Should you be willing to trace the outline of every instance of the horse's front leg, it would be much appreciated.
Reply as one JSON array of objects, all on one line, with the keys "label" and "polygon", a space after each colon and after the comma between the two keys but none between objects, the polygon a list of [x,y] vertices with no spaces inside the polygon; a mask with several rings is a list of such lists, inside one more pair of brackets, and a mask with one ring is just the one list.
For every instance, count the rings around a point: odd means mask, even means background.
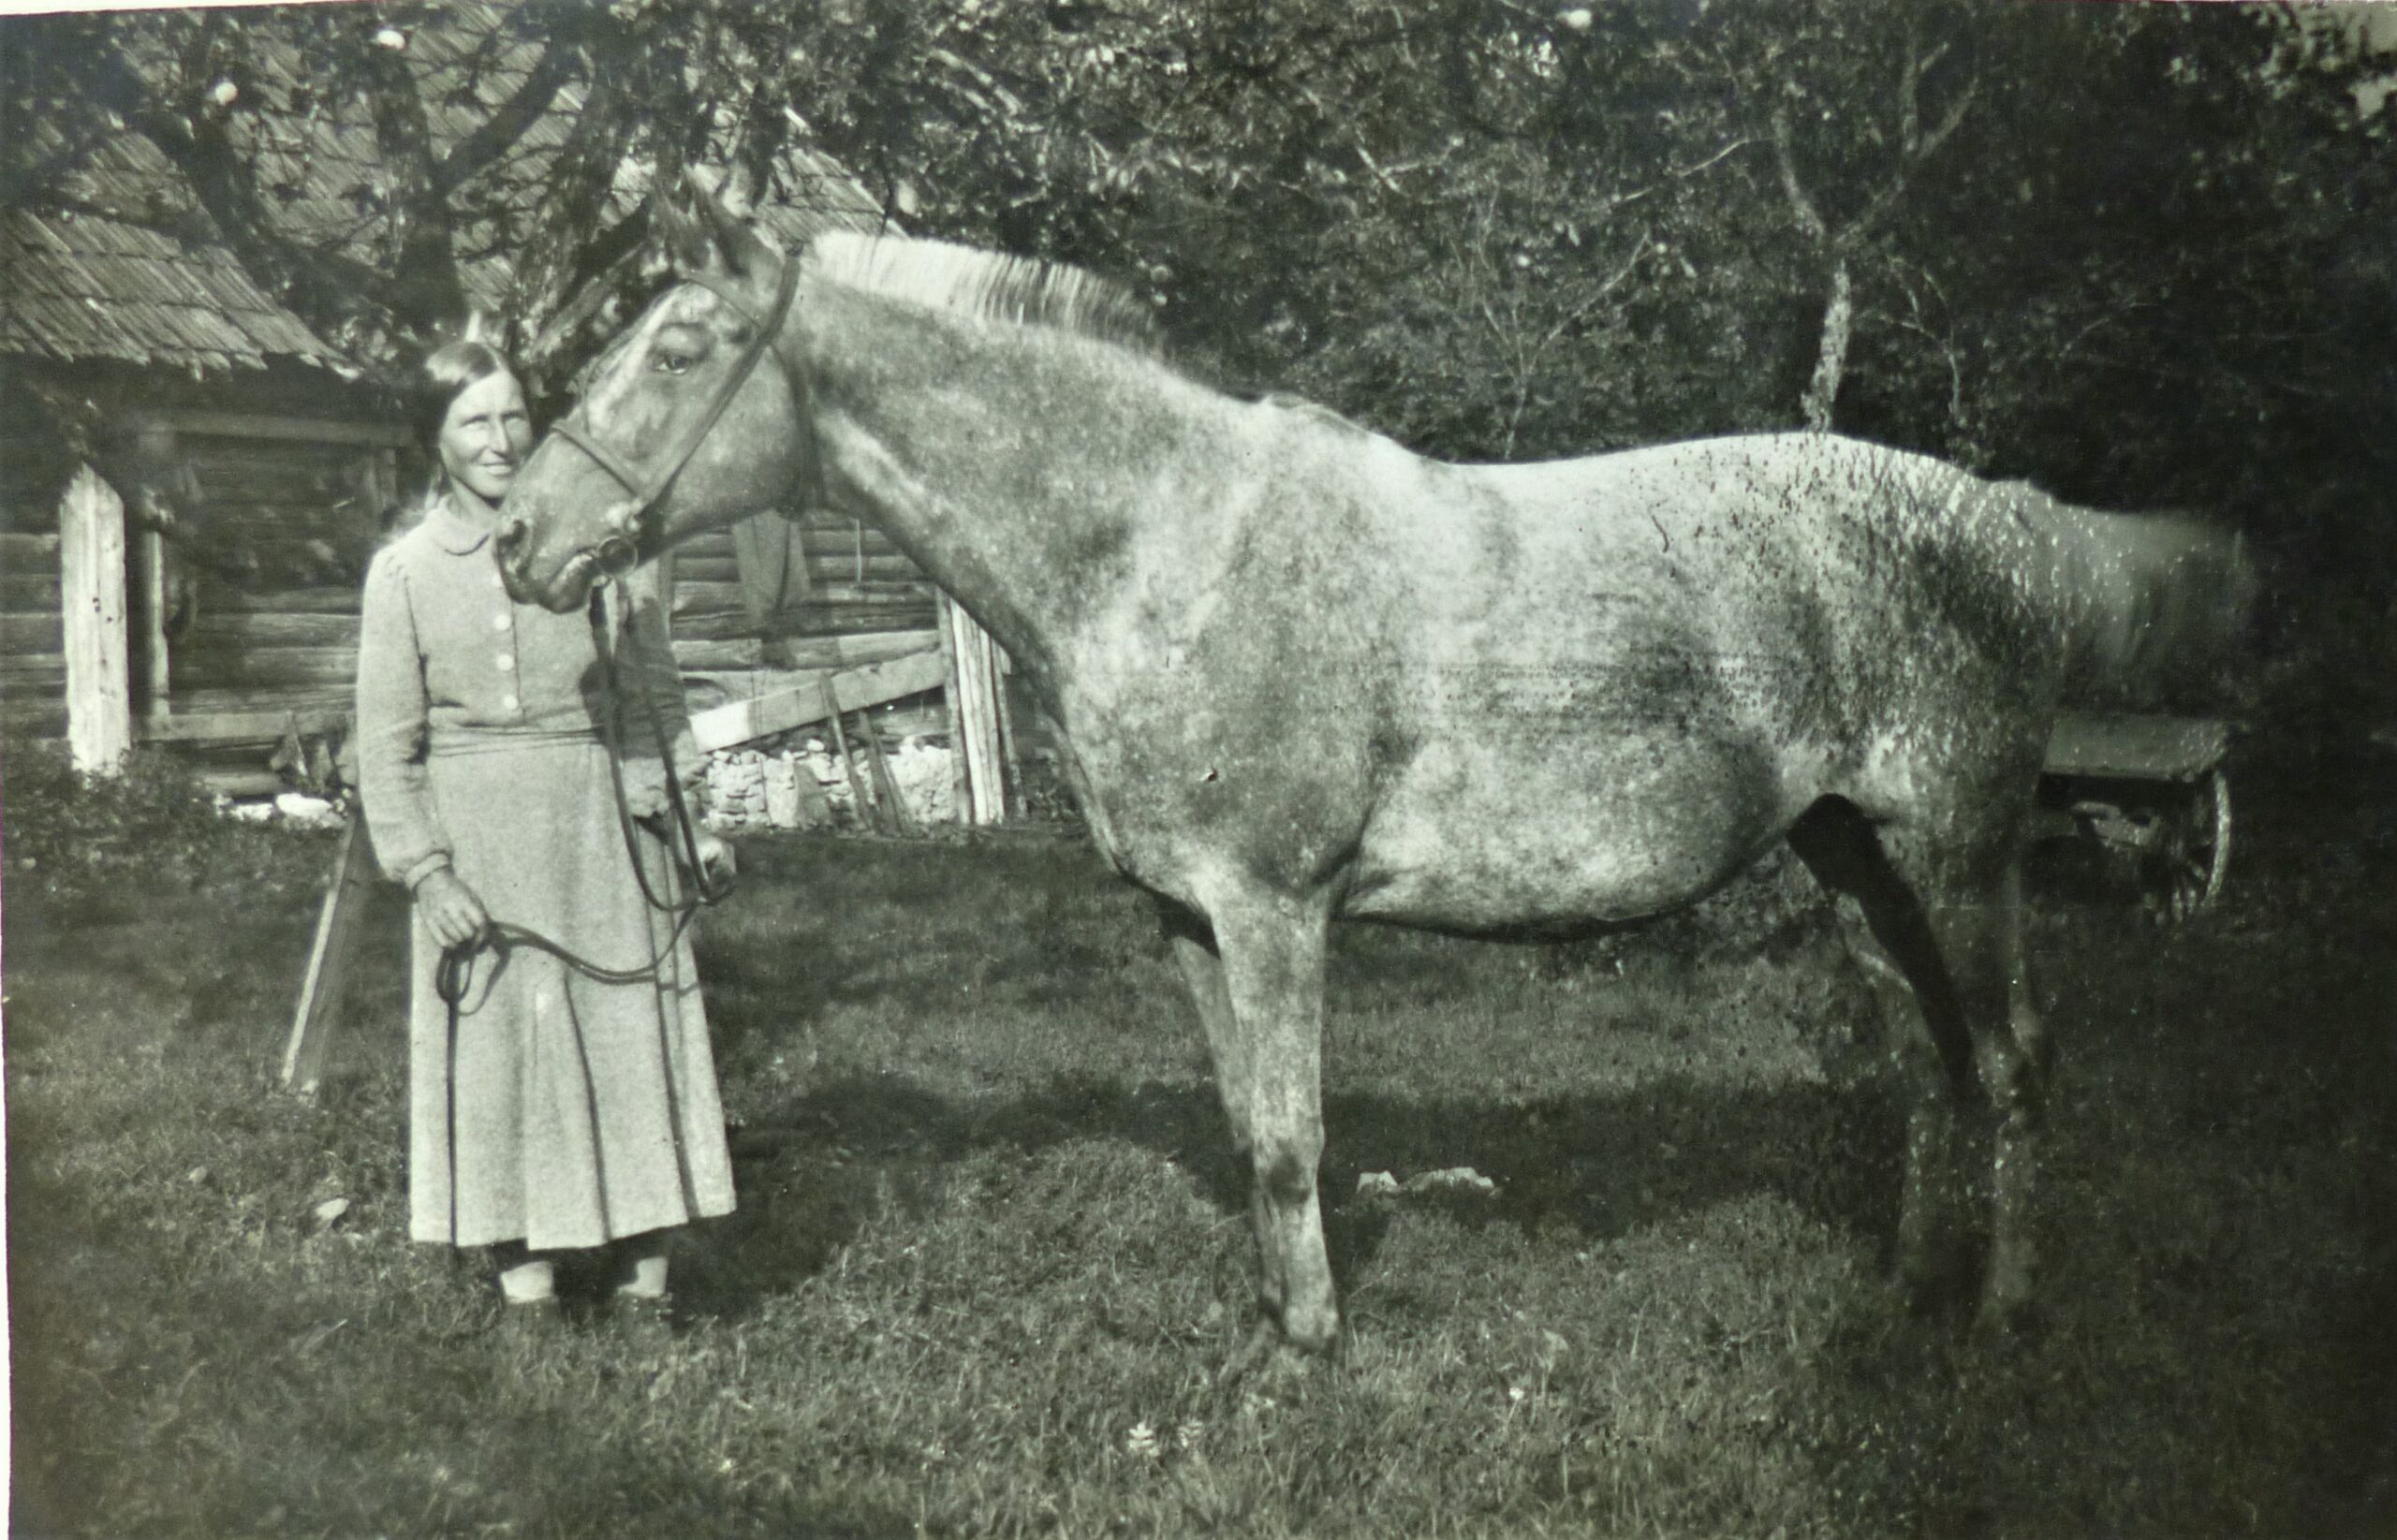
[{"label": "horse's front leg", "polygon": [[1201,1016],[1236,1150],[1249,1160],[1252,1215],[1259,1270],[1259,1300],[1265,1323],[1290,1345],[1328,1351],[1337,1340],[1339,1316],[1323,1233],[1316,1177],[1322,1148],[1320,1050],[1328,907],[1318,902],[1245,891],[1212,904],[1206,920],[1167,908],[1166,926]]}]

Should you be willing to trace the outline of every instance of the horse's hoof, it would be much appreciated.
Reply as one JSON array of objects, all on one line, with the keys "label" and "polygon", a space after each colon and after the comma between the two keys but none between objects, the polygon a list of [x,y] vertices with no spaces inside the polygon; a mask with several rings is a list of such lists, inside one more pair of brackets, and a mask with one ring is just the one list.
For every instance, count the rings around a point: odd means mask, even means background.
[{"label": "horse's hoof", "polygon": [[1960,1247],[1950,1244],[1925,1249],[1902,1259],[1897,1283],[1908,1313],[1921,1320],[1963,1314],[1978,1282],[1968,1257]]},{"label": "horse's hoof", "polygon": [[2038,1335],[2045,1324],[2042,1313],[2034,1298],[1992,1292],[1984,1294],[1974,1318],[1974,1335],[1989,1342],[2012,1344],[2022,1342]]},{"label": "horse's hoof", "polygon": [[1269,1392],[1276,1388],[1293,1387],[1313,1378],[1319,1367],[1336,1353],[1337,1342],[1323,1350],[1311,1350],[1291,1342],[1272,1321],[1261,1320],[1217,1374],[1214,1382],[1219,1388],[1236,1387]]}]

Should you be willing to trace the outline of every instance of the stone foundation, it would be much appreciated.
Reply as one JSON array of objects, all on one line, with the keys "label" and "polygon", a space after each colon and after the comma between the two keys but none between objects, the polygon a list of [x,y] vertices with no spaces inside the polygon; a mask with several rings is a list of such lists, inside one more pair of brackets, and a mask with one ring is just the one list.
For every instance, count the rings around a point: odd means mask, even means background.
[{"label": "stone foundation", "polygon": [[[816,729],[801,729],[710,754],[701,802],[706,826],[719,834],[830,827],[859,827],[868,822],[856,806],[852,787],[827,734]],[[889,770],[907,814],[918,826],[958,822],[953,753],[943,735],[919,732],[884,748]],[[858,782],[870,799],[875,793],[870,749],[860,737],[852,736],[850,745]]]}]

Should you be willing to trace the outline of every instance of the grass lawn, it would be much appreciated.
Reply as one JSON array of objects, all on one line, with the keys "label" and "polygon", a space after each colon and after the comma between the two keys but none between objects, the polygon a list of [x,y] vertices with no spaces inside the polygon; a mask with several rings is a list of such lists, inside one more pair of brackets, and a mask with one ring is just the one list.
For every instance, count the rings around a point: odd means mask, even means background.
[{"label": "grass lawn", "polygon": [[[1882,1282],[1895,1209],[1896,1121],[1872,1085],[1828,1079],[1816,1049],[1850,1005],[1810,946],[1509,947],[1357,929],[1337,948],[1327,1052],[1329,1225],[1353,1335],[1346,1359],[1298,1384],[1215,1385],[1250,1316],[1245,1208],[1191,1013],[1140,899],[1070,839],[895,844],[810,836],[748,844],[744,887],[700,940],[741,1180],[741,1213],[695,1233],[676,1266],[692,1319],[669,1342],[637,1350],[593,1324],[537,1359],[504,1350],[481,1274],[404,1240],[399,906],[381,899],[331,1087],[312,1105],[271,1089],[330,842],[250,829],[207,837],[248,864],[168,879],[130,858],[113,883],[47,895],[21,868],[13,785],[6,940],[15,1533],[30,1536],[1184,1534],[1298,1535],[2358,1535],[2397,1533],[2397,1085],[2390,968],[2397,844],[2388,814],[2252,818],[2224,904],[2169,933],[2120,907],[2047,895],[2031,928],[2040,990],[2060,1044],[2041,1328],[2003,1346],[1907,1320]],[[1359,1174],[1463,1166],[1495,1181],[1496,1194],[1360,1195]]]}]

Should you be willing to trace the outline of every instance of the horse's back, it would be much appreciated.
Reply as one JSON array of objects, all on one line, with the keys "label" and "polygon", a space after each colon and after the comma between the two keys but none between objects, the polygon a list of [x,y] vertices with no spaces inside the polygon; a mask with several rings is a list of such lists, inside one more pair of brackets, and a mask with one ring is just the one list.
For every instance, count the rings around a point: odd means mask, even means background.
[{"label": "horse's back", "polygon": [[1390,507],[1373,560],[1395,567],[1408,619],[1392,644],[1393,702],[1412,754],[1387,777],[1364,855],[1360,910],[1434,916],[1442,923],[1640,915],[1700,895],[1742,868],[1820,796],[1844,795],[1878,811],[1902,811],[1910,800],[1976,799],[2036,751],[2050,660],[2021,565],[2020,528],[1979,480],[1929,458],[1816,433],[1705,439],[1574,460],[1515,465],[1427,466],[1415,505]]}]

